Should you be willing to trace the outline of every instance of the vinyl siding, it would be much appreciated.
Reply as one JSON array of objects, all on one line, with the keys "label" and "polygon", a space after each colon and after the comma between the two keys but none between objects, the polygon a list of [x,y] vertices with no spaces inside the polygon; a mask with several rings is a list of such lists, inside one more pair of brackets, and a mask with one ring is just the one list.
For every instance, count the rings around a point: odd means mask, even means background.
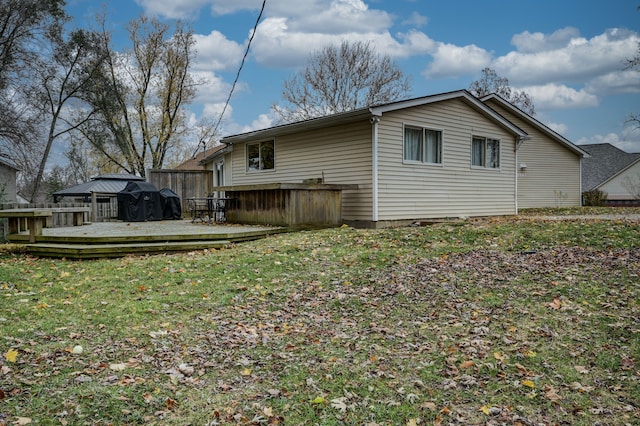
[{"label": "vinyl siding", "polygon": [[17,200],[16,179],[16,171],[14,168],[7,166],[0,162],[0,202],[14,202]]},{"label": "vinyl siding", "polygon": [[579,155],[571,151],[559,142],[554,140],[543,132],[536,126],[503,108],[496,102],[488,101],[488,105],[527,133],[531,138],[523,143],[518,152],[518,163],[527,165],[526,172],[518,172],[518,208],[527,208],[556,207],[569,206],[581,206],[580,159]]},{"label": "vinyl siding", "polygon": [[[460,100],[455,99],[384,114],[380,122],[379,135],[379,221],[471,216],[515,214],[515,139],[514,135]],[[403,130],[405,125],[420,126],[442,131],[442,165],[403,164]],[[501,168],[497,169],[480,169],[471,166],[471,136],[477,136],[499,139]]]},{"label": "vinyl siding", "polygon": [[330,127],[319,130],[275,137],[275,169],[270,171],[250,172],[246,171],[246,152],[244,143],[235,143],[231,155],[231,161],[227,163],[232,171],[234,185],[269,183],[298,183],[308,179],[324,177],[324,183],[333,184],[358,184],[360,189],[342,191],[342,215],[345,220],[371,220],[372,192],[371,176],[372,166],[372,127],[368,120],[362,122]]},{"label": "vinyl siding", "polygon": [[605,192],[606,192],[609,200],[633,200],[634,196],[625,186],[625,182],[629,182],[633,185],[639,181],[640,177],[640,163],[635,163],[635,164],[609,180],[597,188]]}]

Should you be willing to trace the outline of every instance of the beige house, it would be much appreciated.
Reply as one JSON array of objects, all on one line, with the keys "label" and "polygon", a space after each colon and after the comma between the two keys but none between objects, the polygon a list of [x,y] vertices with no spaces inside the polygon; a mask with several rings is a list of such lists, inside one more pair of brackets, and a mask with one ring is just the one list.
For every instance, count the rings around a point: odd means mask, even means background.
[{"label": "beige house", "polygon": [[517,149],[518,193],[518,208],[558,207],[581,206],[581,159],[589,156],[587,152],[569,141],[537,120],[496,95],[490,95],[481,99],[486,104],[528,134],[526,141]]},{"label": "beige house", "polygon": [[608,143],[603,144],[583,145],[582,148],[589,153],[590,157],[583,162],[583,190],[586,192],[599,190],[607,195],[606,204],[613,206],[636,206],[640,205],[638,198],[640,194],[640,153],[628,153]]},{"label": "beige house", "polygon": [[0,193],[1,197],[0,202],[17,202],[17,187],[16,180],[18,169],[17,167],[5,161],[0,160]]},{"label": "beige house", "polygon": [[[203,161],[209,170],[215,170],[214,186],[242,186],[275,183],[321,182],[325,184],[354,185],[342,192],[342,217],[344,222],[359,226],[382,227],[427,219],[471,216],[516,215],[520,203],[526,206],[555,205],[559,198],[564,205],[580,205],[580,160],[583,152],[533,119],[523,117],[496,98],[479,99],[463,90],[397,102],[226,137],[222,141],[226,147]],[[526,149],[526,155],[521,155],[529,143],[537,145]],[[541,192],[538,185],[544,185],[549,189]],[[536,190],[534,194],[527,195],[520,192]]]}]

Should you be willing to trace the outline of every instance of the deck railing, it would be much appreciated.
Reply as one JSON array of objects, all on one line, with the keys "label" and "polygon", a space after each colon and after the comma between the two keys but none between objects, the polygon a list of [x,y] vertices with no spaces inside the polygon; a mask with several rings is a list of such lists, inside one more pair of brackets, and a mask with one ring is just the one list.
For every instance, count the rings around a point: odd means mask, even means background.
[{"label": "deck railing", "polygon": [[[83,203],[23,203],[11,202],[9,203],[0,203],[0,210],[22,208],[49,208],[53,209],[63,207],[83,207],[87,205]],[[58,212],[54,211],[51,218],[47,218],[46,226],[52,228],[67,227],[74,226],[74,215],[70,212]],[[0,241],[5,239],[7,234],[6,219],[0,219]],[[89,221],[89,214],[85,213],[84,221]]]}]

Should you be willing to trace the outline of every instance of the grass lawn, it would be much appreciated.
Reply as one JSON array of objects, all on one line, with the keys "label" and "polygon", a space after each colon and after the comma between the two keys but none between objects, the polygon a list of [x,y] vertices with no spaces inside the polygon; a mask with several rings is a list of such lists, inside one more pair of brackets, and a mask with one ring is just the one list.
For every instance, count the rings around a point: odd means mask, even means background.
[{"label": "grass lawn", "polygon": [[0,424],[104,425],[143,424],[182,425],[264,424],[269,425],[623,425],[640,424],[640,226],[637,221],[577,219],[562,221],[540,220],[535,211],[516,218],[477,219],[460,223],[382,230],[333,229],[284,234],[215,251],[91,261],[48,260],[28,257],[9,244],[0,250]]}]

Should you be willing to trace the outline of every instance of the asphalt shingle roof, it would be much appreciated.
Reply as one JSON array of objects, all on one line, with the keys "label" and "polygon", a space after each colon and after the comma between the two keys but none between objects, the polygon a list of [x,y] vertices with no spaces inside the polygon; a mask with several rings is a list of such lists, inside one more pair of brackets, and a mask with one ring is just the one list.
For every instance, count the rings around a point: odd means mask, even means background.
[{"label": "asphalt shingle roof", "polygon": [[583,191],[589,191],[596,188],[634,162],[640,160],[640,153],[628,153],[610,144],[607,143],[603,144],[581,145],[582,149],[590,154],[590,158],[584,158],[582,161],[582,187]]}]

